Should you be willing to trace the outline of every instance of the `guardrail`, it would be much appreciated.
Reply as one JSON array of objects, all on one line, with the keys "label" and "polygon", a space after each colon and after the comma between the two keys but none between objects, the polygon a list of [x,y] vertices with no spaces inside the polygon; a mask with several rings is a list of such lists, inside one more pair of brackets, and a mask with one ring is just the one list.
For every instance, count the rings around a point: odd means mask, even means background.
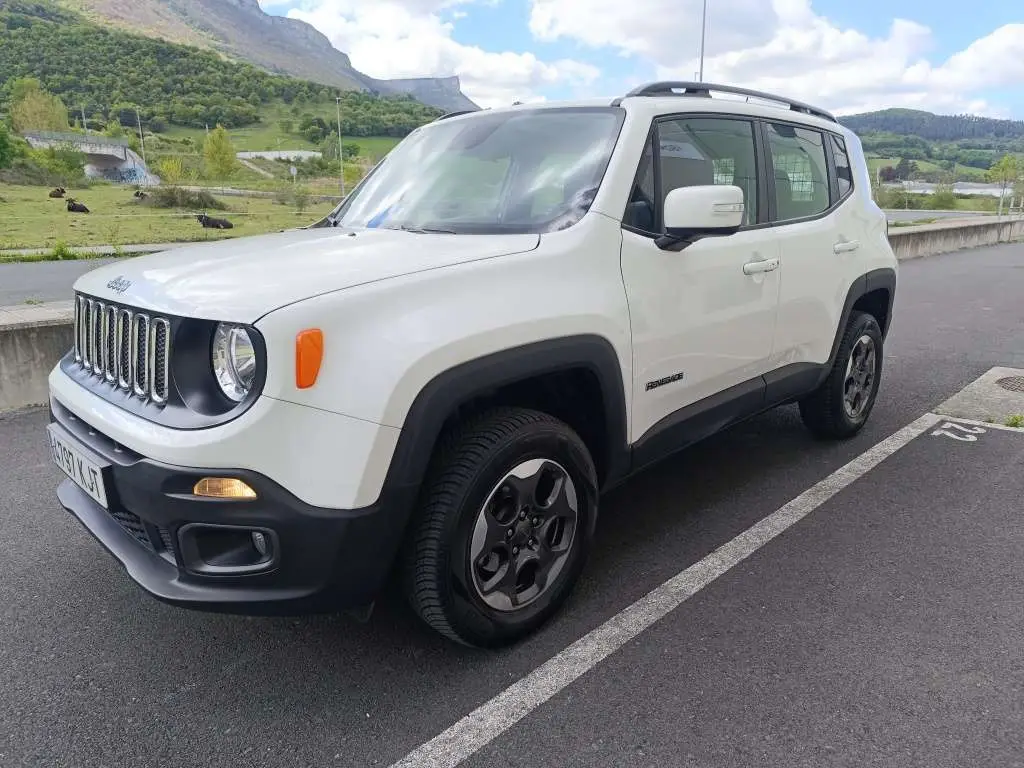
[{"label": "guardrail", "polygon": [[[72,345],[73,329],[72,302],[67,301],[38,306],[0,307],[0,411],[47,403],[48,398],[48,374],[58,360]],[[889,238],[898,260],[910,260],[970,248],[1024,240],[1024,219],[994,221],[974,219],[889,229]]]}]

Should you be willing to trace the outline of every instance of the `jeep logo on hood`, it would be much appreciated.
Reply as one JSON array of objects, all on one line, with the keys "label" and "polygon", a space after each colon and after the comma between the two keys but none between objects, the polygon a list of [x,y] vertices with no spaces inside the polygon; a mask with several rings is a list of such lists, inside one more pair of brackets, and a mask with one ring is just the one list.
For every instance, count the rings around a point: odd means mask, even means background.
[{"label": "jeep logo on hood", "polygon": [[106,287],[119,294],[123,294],[132,284],[132,281],[127,279],[122,276],[119,276],[106,283]]}]

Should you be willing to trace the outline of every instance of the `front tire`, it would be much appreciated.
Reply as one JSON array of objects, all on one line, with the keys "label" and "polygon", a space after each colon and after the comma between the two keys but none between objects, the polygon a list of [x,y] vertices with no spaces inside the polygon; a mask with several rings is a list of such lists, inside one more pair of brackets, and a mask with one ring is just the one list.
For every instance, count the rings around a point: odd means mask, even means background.
[{"label": "front tire", "polygon": [[405,593],[414,611],[432,628],[452,640],[471,646],[494,647],[511,644],[534,632],[560,608],[578,579],[590,547],[597,516],[597,482],[594,464],[584,443],[569,426],[544,413],[520,408],[499,408],[483,414],[455,428],[445,436],[432,462],[403,559]]},{"label": "front tire", "polygon": [[828,377],[818,389],[799,403],[801,416],[806,426],[816,437],[828,439],[845,439],[857,434],[864,426],[874,406],[881,378],[883,347],[881,330],[875,318],[867,313],[855,311],[851,316]]}]

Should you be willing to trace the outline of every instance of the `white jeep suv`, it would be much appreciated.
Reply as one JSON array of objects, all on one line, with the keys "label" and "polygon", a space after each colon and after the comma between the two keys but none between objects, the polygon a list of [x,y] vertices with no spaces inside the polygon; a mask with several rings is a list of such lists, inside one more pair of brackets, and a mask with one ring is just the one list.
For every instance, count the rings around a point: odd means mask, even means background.
[{"label": "white jeep suv", "polygon": [[595,531],[600,492],[684,446],[773,406],[795,402],[815,435],[843,439],[862,429],[877,395],[898,270],[857,137],[826,112],[782,97],[723,86],[668,82],[647,85],[613,101],[519,106],[446,116],[405,138],[322,223],[302,230],[191,246],[101,267],[76,282],[76,344],[52,371],[50,437],[54,458],[67,474],[58,498],[149,593],[172,604],[215,611],[262,613],[344,610],[365,614],[391,575],[400,580],[417,615],[448,638],[482,647],[510,643],[534,630],[560,607],[580,574]]}]

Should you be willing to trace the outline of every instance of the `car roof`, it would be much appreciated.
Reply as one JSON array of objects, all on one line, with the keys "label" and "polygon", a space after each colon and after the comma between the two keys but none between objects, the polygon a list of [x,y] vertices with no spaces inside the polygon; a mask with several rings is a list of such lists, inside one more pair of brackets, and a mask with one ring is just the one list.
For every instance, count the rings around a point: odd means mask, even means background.
[{"label": "car roof", "polygon": [[[695,113],[719,113],[782,120],[804,124],[848,136],[854,135],[826,110],[782,96],[733,86],[705,83],[664,81],[640,86],[622,97],[612,99],[598,98],[525,103],[486,109],[487,114],[552,109],[618,107],[640,118],[651,118],[668,114]],[[458,119],[480,113],[475,111],[452,113],[439,119]]]}]

